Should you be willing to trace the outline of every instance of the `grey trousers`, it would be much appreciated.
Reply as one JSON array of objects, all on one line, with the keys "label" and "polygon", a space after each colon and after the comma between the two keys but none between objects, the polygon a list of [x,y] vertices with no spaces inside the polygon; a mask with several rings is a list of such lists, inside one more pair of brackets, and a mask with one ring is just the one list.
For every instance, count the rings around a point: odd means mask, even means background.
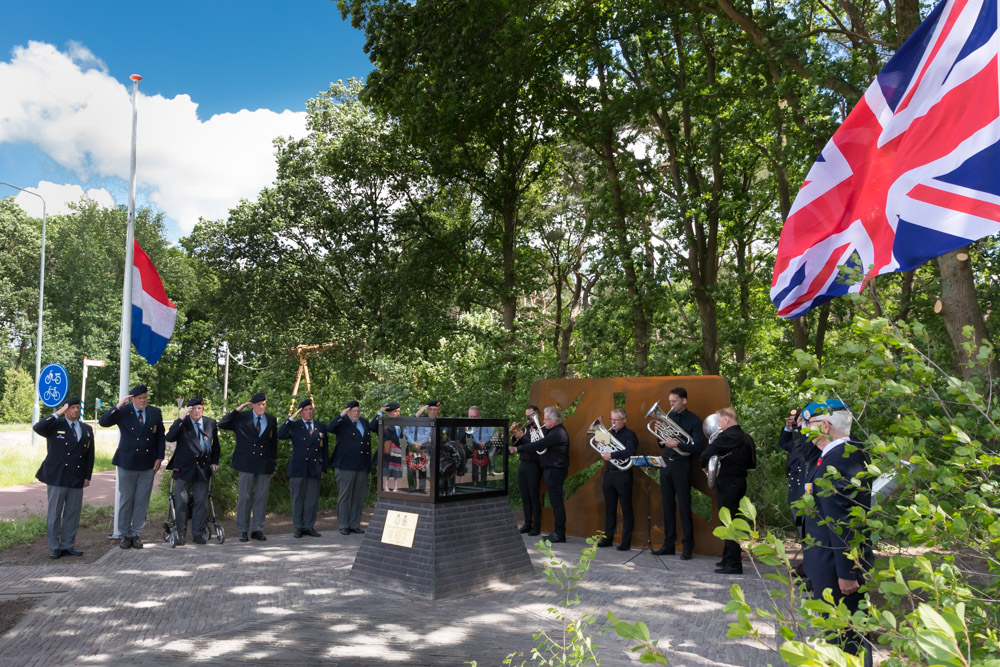
[{"label": "grey trousers", "polygon": [[[191,482],[175,478],[175,505],[176,527],[178,534],[184,539],[186,535],[188,518],[192,521],[192,535],[204,537],[207,523],[207,505],[209,486],[208,481],[195,480]],[[188,511],[189,497],[192,493],[194,500],[192,511],[192,516],[188,517]]]},{"label": "grey trousers", "polygon": [[313,529],[317,518],[318,500],[321,484],[321,480],[316,478],[291,477],[290,482],[292,519],[294,528],[304,531]]},{"label": "grey trousers", "polygon": [[48,485],[47,490],[47,518],[46,531],[49,550],[73,549],[81,515],[83,494],[83,488],[72,488]]},{"label": "grey trousers", "polygon": [[140,536],[146,521],[149,502],[155,473],[153,469],[138,471],[125,469],[119,466],[117,470],[119,493],[118,499],[119,505],[119,514],[117,532],[119,537],[131,537]]},{"label": "grey trousers", "polygon": [[237,527],[240,532],[262,532],[265,524],[270,475],[239,472],[238,488]]},{"label": "grey trousers", "polygon": [[335,473],[338,489],[338,528],[360,530],[360,520],[368,485],[368,477],[367,470],[358,471],[346,470],[336,468]]}]

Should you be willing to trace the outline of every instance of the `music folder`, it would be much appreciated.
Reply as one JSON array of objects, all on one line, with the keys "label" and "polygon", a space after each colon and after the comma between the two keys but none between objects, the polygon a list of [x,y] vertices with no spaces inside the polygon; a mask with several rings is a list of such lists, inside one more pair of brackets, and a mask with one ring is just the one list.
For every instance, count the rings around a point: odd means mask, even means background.
[{"label": "music folder", "polygon": [[663,456],[654,456],[638,455],[636,456],[632,456],[631,459],[633,466],[646,467],[661,468],[665,467]]}]

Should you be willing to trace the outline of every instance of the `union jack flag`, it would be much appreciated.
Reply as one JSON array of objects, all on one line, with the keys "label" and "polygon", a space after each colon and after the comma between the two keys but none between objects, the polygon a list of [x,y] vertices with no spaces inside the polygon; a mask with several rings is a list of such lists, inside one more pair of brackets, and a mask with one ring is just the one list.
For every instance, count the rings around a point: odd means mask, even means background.
[{"label": "union jack flag", "polygon": [[862,290],[869,279],[880,274],[909,269],[1000,230],[1000,94],[998,90],[1000,41],[997,0],[946,0],[940,3],[890,60],[824,148],[809,173],[791,209],[780,238],[770,295],[780,317],[796,317],[837,296]]}]

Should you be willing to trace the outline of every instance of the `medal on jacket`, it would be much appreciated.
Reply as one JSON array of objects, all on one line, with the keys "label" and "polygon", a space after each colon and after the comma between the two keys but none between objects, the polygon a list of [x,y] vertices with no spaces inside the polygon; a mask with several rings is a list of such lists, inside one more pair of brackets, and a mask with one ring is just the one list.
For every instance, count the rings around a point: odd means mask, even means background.
[{"label": "medal on jacket", "polygon": [[812,495],[813,491],[813,483],[811,482],[806,482],[804,485],[804,493],[808,495]]}]

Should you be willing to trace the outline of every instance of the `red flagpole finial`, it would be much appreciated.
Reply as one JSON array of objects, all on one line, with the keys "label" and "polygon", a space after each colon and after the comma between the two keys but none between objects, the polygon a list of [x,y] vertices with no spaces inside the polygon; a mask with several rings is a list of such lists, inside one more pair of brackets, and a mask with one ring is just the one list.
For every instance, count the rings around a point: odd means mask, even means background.
[{"label": "red flagpole finial", "polygon": [[138,74],[132,74],[129,78],[133,81],[140,81],[142,80],[142,76]]}]

